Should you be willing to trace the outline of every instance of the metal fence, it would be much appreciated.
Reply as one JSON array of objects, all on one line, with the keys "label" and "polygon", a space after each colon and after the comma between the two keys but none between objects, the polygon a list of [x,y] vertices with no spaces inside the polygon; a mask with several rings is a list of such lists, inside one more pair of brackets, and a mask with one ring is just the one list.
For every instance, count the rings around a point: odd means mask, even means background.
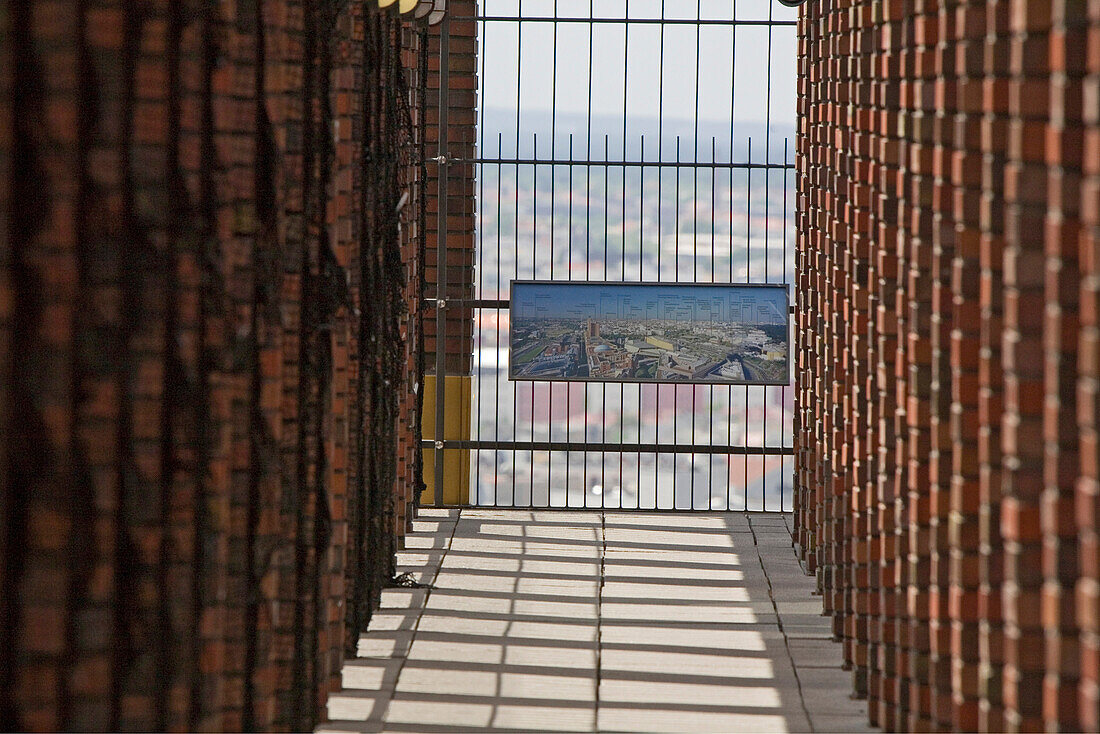
[{"label": "metal fence", "polygon": [[765,0],[724,2],[593,2],[485,0],[475,18],[479,35],[479,120],[474,163],[477,220],[473,333],[474,352],[469,437],[446,445],[470,450],[469,503],[488,506],[727,510],[790,510],[792,494],[792,391],[790,387],[512,382],[507,379],[508,292],[512,279],[580,281],[786,283],[793,279],[795,11]]}]

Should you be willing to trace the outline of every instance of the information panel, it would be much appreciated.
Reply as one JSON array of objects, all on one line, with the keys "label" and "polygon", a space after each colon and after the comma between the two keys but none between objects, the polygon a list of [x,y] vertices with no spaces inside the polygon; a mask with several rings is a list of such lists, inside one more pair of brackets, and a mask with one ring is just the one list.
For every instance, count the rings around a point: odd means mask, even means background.
[{"label": "information panel", "polygon": [[603,282],[511,281],[509,378],[515,380],[679,383],[753,385],[789,385],[789,314],[787,285],[766,284],[659,284]]}]

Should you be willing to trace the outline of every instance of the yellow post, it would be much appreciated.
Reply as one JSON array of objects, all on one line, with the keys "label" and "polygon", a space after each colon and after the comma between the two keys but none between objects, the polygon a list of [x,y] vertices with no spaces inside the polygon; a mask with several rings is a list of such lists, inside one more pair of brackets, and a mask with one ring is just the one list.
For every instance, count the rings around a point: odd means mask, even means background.
[{"label": "yellow post", "polygon": [[[468,440],[470,436],[470,420],[472,380],[470,376],[446,375],[444,387],[444,425],[443,438],[447,440]],[[470,469],[470,453],[468,449],[444,449],[442,498],[445,505],[469,505]],[[435,427],[436,379],[433,374],[424,377],[424,396],[422,418],[423,438],[434,441],[437,437]],[[422,498],[423,505],[431,505],[435,501],[437,486],[435,474],[435,449],[426,447],[423,451],[423,470],[426,489]]]}]

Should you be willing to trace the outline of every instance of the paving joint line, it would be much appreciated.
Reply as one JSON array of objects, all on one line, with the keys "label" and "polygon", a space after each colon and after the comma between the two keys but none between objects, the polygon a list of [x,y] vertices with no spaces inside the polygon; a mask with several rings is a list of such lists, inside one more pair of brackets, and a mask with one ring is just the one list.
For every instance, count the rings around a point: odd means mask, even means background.
[{"label": "paving joint line", "polygon": [[597,591],[596,608],[596,657],[594,711],[593,731],[600,731],[599,719],[600,703],[600,693],[602,674],[602,598],[605,582],[605,565],[607,545],[606,532],[606,512],[600,511],[600,532],[601,538],[599,572],[599,583]]},{"label": "paving joint line", "polygon": [[815,732],[814,724],[804,698],[802,685],[790,646],[790,641],[784,628],[775,598],[773,586],[762,557],[760,547],[752,521],[751,516],[746,516],[747,521],[757,554],[759,564],[767,584],[769,597],[776,619],[776,624],[781,634],[786,652],[791,665],[798,693],[800,706],[804,712],[810,732]]}]

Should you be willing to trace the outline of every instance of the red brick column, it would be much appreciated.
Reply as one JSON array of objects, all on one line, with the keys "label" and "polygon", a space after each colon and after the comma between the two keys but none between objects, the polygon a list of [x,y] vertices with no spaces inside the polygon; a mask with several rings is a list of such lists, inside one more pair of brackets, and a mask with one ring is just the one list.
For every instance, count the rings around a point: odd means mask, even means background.
[{"label": "red brick column", "polygon": [[1082,174],[1080,211],[1082,228],[1079,256],[1080,280],[1080,331],[1077,394],[1077,426],[1079,431],[1080,475],[1076,484],[1075,510],[1080,573],[1075,590],[1077,620],[1080,627],[1080,680],[1078,692],[1079,721],[1082,729],[1100,730],[1100,572],[1100,539],[1097,528],[1100,523],[1100,478],[1098,409],[1100,405],[1100,252],[1100,103],[1100,0],[1090,0],[1087,7],[1088,29],[1083,64],[1085,75],[1082,81],[1082,117],[1085,128],[1082,143]]},{"label": "red brick column", "polygon": [[887,1],[875,4],[820,1],[804,4],[800,28],[799,260],[796,458],[799,542],[807,559],[819,559],[825,611],[836,616],[860,694],[866,669],[872,720],[892,729],[1022,730],[1095,728],[1099,720],[1097,590],[1096,292],[1097,191],[1099,6],[1089,3]]},{"label": "red brick column", "polygon": [[932,715],[937,729],[951,729],[953,716],[951,653],[951,620],[949,614],[949,584],[952,543],[949,525],[953,448],[951,429],[951,335],[954,327],[952,293],[952,272],[957,238],[953,209],[955,190],[951,172],[952,155],[958,137],[954,116],[957,109],[958,73],[955,40],[957,18],[954,3],[941,3],[933,27],[922,30],[931,55],[934,78],[931,82],[932,108],[926,112],[930,126],[932,195],[931,200],[931,302],[930,345],[931,349],[929,489],[930,497],[930,589],[929,596]]},{"label": "red brick column", "polygon": [[[188,4],[175,0],[32,1],[0,14],[0,83],[11,102],[0,110],[0,447],[3,531],[0,541],[0,723],[5,729],[310,730],[323,718],[326,695],[337,683],[348,635],[353,641],[370,611],[371,596],[392,573],[392,551],[409,485],[396,483],[398,406],[406,384],[403,236],[394,215],[403,188],[415,175],[403,144],[412,136],[407,90],[416,86],[416,66],[401,67],[402,20],[367,3],[332,4],[282,0]],[[368,148],[377,176],[360,176]],[[349,528],[349,513],[374,522]],[[373,464],[360,460],[368,434]]]},{"label": "red brick column", "polygon": [[[448,1],[448,35],[447,148],[449,157],[460,160],[447,165],[447,299],[468,299],[474,296],[474,275],[475,177],[473,164],[461,162],[476,156],[477,88],[477,26],[474,19],[477,9],[476,0]],[[446,370],[451,375],[470,375],[472,352],[472,309],[452,306],[447,311]],[[432,28],[429,33],[426,111],[426,144],[429,158],[438,156],[439,143],[440,25]],[[436,295],[439,197],[439,166],[433,162],[428,165],[426,193],[428,227],[425,272],[427,295],[430,299]],[[425,327],[428,373],[434,372],[436,346],[435,315],[433,308],[427,315]]]},{"label": "red brick column", "polygon": [[1042,697],[1035,694],[1044,688],[1045,667],[1041,604],[1043,538],[1040,517],[1040,501],[1043,488],[1043,454],[1044,370],[1043,347],[1045,265],[1042,238],[1047,205],[1046,136],[1045,122],[1049,115],[1050,5],[1015,1],[1010,4],[1011,52],[1009,87],[1008,159],[1005,166],[1004,336],[1002,356],[1005,382],[1005,398],[1002,428],[1004,479],[1000,529],[1005,546],[1005,580],[1003,588],[1005,623],[1005,723],[1008,730],[1032,730],[1042,728]]},{"label": "red brick column", "polygon": [[951,626],[951,689],[953,709],[951,727],[960,730],[977,730],[979,723],[979,552],[981,535],[979,517],[979,369],[982,328],[980,300],[982,179],[981,123],[986,26],[986,7],[960,5],[950,11],[956,14],[952,47],[946,51],[954,54],[958,63],[955,114],[951,121],[957,136],[946,165],[954,190],[950,203],[951,223],[957,234],[951,286],[953,331],[951,335],[951,475],[949,530],[950,557],[948,615]]},{"label": "red brick column", "polygon": [[1046,633],[1045,654],[1047,667],[1043,696],[1043,717],[1047,725],[1069,730],[1080,728],[1077,695],[1080,657],[1079,632],[1073,589],[1080,570],[1078,555],[1074,487],[1080,469],[1076,420],[1080,290],[1079,247],[1082,231],[1080,215],[1084,131],[1082,82],[1085,71],[1087,18],[1080,3],[1057,0],[1052,5],[1050,49],[1050,110],[1046,133],[1048,144],[1047,199],[1044,242],[1046,255],[1045,282],[1044,367],[1046,396],[1043,425],[1044,449],[1044,487],[1041,499],[1041,520],[1044,537],[1043,560],[1042,625]]},{"label": "red brick column", "polygon": [[908,494],[905,488],[906,447],[905,414],[906,405],[898,378],[904,378],[904,319],[905,309],[900,297],[905,254],[900,245],[900,211],[895,200],[901,187],[899,125],[900,82],[908,59],[901,53],[904,15],[902,2],[884,5],[879,44],[882,50],[877,87],[876,143],[874,159],[879,170],[875,211],[878,224],[875,263],[879,275],[877,329],[879,336],[876,376],[881,440],[879,451],[880,516],[882,520],[881,567],[883,630],[882,662],[883,686],[880,722],[884,729],[895,730],[905,721],[908,697],[908,659],[905,649],[908,639],[906,617],[908,527],[907,518]]},{"label": "red brick column", "polygon": [[981,312],[982,326],[979,389],[980,533],[979,591],[978,595],[980,671],[979,730],[1004,731],[1003,675],[1005,658],[1003,600],[1001,591],[1005,576],[1004,551],[1001,539],[1001,499],[1003,495],[1003,456],[1001,436],[1001,418],[1004,408],[1003,344],[1004,312],[1003,268],[1005,239],[1004,218],[1004,168],[1006,163],[1009,114],[1007,77],[1011,37],[1009,29],[1009,0],[998,0],[988,5],[984,65],[982,133],[982,204],[980,228],[981,246]]}]

